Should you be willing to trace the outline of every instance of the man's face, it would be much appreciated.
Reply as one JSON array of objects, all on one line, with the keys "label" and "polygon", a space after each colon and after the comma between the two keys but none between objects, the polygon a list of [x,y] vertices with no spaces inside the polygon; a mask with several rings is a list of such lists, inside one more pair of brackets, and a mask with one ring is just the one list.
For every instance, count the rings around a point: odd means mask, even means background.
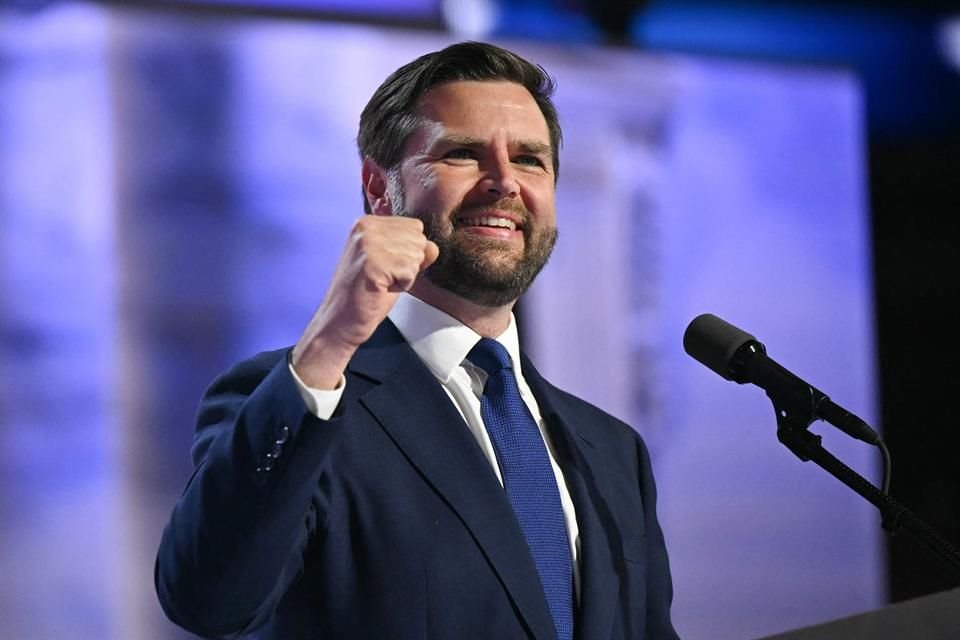
[{"label": "man's face", "polygon": [[511,303],[525,291],[547,261],[556,241],[555,180],[547,123],[530,93],[522,85],[499,81],[459,81],[436,86],[423,97],[418,112],[422,122],[408,140],[403,158],[391,176],[389,191],[395,213],[422,219],[427,237],[440,247],[439,259],[426,270],[426,277],[435,285],[480,305],[494,307]]}]

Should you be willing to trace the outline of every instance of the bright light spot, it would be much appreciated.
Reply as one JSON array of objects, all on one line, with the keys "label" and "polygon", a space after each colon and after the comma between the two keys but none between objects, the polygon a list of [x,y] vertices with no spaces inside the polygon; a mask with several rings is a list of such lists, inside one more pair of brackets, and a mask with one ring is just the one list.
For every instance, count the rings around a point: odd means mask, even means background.
[{"label": "bright light spot", "polygon": [[956,71],[960,72],[960,16],[955,16],[945,20],[941,25],[939,35],[940,47],[943,54],[947,61]]},{"label": "bright light spot", "polygon": [[457,37],[469,39],[480,39],[489,35],[497,24],[500,9],[497,0],[442,0],[443,17],[449,31]]}]

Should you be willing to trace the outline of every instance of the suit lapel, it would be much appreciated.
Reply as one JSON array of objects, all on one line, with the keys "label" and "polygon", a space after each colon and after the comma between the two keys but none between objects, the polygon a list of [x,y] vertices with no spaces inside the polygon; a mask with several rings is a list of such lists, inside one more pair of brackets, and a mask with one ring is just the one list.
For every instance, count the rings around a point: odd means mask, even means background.
[{"label": "suit lapel", "polygon": [[519,525],[506,496],[487,460],[455,407],[441,386],[391,323],[387,320],[352,361],[348,370],[381,382],[359,399],[410,461],[459,516],[482,550],[535,638],[555,638],[555,630],[537,573]]},{"label": "suit lapel", "polygon": [[527,357],[522,356],[523,376],[534,394],[546,424],[575,507],[580,539],[580,605],[576,619],[576,636],[584,640],[609,637],[618,597],[619,584],[611,551],[611,542],[602,523],[610,520],[610,516],[600,512],[605,508],[592,474],[604,466],[593,445],[576,430],[575,425],[568,424],[564,416],[563,398],[540,376]]}]

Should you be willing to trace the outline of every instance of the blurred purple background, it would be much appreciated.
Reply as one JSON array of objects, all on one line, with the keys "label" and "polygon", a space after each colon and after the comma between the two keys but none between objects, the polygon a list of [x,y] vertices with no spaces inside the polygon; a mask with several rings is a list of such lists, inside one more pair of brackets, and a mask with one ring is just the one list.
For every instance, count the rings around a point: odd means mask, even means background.
[{"label": "blurred purple background", "polygon": [[[162,527],[191,470],[188,457],[197,398],[214,375],[240,357],[294,342],[321,298],[351,222],[361,213],[355,139],[358,115],[375,86],[397,65],[460,36],[282,14],[258,15],[62,2],[0,7],[0,628],[2,638],[184,638],[160,613],[152,587],[153,560]],[[774,357],[874,424],[880,424],[867,154],[866,88],[851,68],[603,48],[596,27],[582,28],[577,45],[525,40],[503,27],[491,34],[556,75],[566,143],[558,198],[561,238],[555,257],[521,307],[526,348],[550,378],[633,423],[651,445],[676,587],[675,622],[683,637],[750,638],[874,608],[887,601],[886,564],[878,518],[869,506],[819,469],[803,464],[776,442],[773,412],[762,392],[728,384],[681,353],[681,333],[694,315],[711,311],[758,335]],[[822,429],[828,449],[876,481],[876,453]],[[632,24],[650,37],[671,38],[663,8]],[[415,20],[442,13],[440,4],[408,2],[397,14]],[[557,19],[558,33],[588,20],[583,11]]]}]

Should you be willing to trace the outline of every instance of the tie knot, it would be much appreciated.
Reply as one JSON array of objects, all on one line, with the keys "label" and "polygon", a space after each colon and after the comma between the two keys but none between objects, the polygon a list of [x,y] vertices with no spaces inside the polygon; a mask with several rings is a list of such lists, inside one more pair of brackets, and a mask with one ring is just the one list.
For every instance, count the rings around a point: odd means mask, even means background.
[{"label": "tie knot", "polygon": [[490,377],[502,370],[512,368],[511,359],[509,354],[504,346],[495,340],[488,338],[481,338],[468,354],[467,358],[470,362],[484,370]]}]

